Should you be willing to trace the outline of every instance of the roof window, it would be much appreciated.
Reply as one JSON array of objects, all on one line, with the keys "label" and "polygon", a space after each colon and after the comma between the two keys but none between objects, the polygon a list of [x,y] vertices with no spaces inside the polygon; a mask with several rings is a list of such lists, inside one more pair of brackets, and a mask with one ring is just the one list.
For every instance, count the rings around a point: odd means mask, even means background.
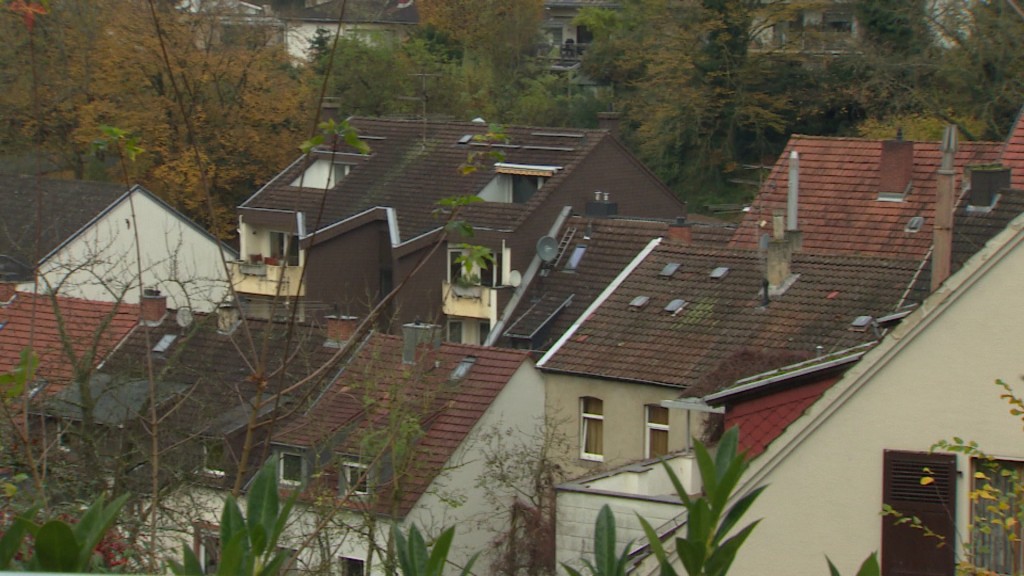
[{"label": "roof window", "polygon": [[868,315],[857,316],[851,323],[850,326],[850,330],[854,331],[863,332],[871,325],[874,319],[872,316]]},{"label": "roof window", "polygon": [[905,231],[911,233],[915,233],[921,230],[923,226],[924,222],[924,218],[921,216],[914,216],[908,220]]},{"label": "roof window", "polygon": [[564,268],[565,271],[575,271],[578,267],[581,260],[587,249],[587,245],[583,244],[579,244],[574,249]]},{"label": "roof window", "polygon": [[168,350],[169,348],[177,338],[177,335],[173,334],[164,334],[158,342],[153,348],[152,351],[158,353],[162,353]]},{"label": "roof window", "polygon": [[650,297],[642,295],[640,296],[636,296],[629,304],[630,307],[638,310],[643,308],[649,303]]},{"label": "roof window", "polygon": [[686,307],[688,303],[683,299],[674,299],[665,306],[664,311],[673,315],[674,316],[676,315]]},{"label": "roof window", "polygon": [[724,266],[714,268],[711,272],[709,276],[713,279],[721,279],[725,277],[729,273],[730,269]]},{"label": "roof window", "polygon": [[473,356],[467,356],[461,360],[457,366],[453,370],[450,376],[450,381],[458,381],[465,378],[475,363],[477,358]]},{"label": "roof window", "polygon": [[676,262],[667,263],[659,273],[659,276],[664,277],[671,277],[681,266],[681,264]]}]

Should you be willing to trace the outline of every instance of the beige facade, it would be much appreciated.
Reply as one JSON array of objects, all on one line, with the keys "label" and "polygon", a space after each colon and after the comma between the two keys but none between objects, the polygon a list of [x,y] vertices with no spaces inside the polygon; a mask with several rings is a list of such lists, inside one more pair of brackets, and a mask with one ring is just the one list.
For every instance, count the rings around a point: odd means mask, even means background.
[{"label": "beige facade", "polygon": [[[1021,378],[1024,368],[1021,353],[1024,337],[1024,220],[1018,218],[850,371],[761,455],[754,461],[739,489],[741,494],[763,484],[768,486],[747,517],[764,519],[741,550],[730,574],[759,575],[826,574],[825,555],[829,556],[843,574],[852,574],[867,555],[881,548],[882,524],[893,519],[881,517],[884,450],[926,451],[938,441],[956,437],[976,441],[985,452],[999,459],[1024,461],[1020,418],[1008,414],[1009,407],[994,382],[999,378],[1014,386],[1018,395],[1024,394]],[[956,456],[955,504],[956,556],[963,560],[970,536],[971,509],[968,496],[976,462],[962,454]],[[648,562],[640,573],[657,573]]]},{"label": "beige facade", "polygon": [[[558,436],[565,439],[565,447],[556,457],[570,477],[606,470],[657,455],[651,444],[651,431],[656,438],[662,428],[656,423],[648,427],[648,406],[660,406],[661,401],[677,399],[680,394],[679,388],[591,378],[550,372],[545,374],[546,388],[546,414],[549,422],[556,426]],[[690,446],[691,435],[687,433],[688,411],[673,409],[668,410],[667,448],[669,452],[683,450]],[[584,445],[585,421],[600,422],[600,448],[597,453],[587,453]],[[601,410],[600,419],[584,417],[584,398],[600,399]],[[689,422],[691,433],[700,434],[703,415],[697,413],[690,413]]]}]

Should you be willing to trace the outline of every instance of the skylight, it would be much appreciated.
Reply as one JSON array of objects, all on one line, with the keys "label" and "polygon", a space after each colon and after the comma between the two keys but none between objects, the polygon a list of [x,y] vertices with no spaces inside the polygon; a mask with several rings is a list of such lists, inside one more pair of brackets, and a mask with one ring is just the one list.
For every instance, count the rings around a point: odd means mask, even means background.
[{"label": "skylight", "polygon": [[670,277],[681,267],[681,263],[671,262],[665,265],[663,269],[659,272],[659,276],[664,277]]},{"label": "skylight", "polygon": [[921,216],[915,216],[910,218],[905,228],[905,232],[915,233],[921,230],[923,226],[924,222],[924,218]]},{"label": "skylight", "polygon": [[850,324],[850,329],[856,331],[866,331],[873,321],[873,317],[868,315],[857,316]]},{"label": "skylight", "polygon": [[461,380],[467,376],[470,370],[475,363],[477,358],[473,356],[467,356],[461,360],[457,366],[453,370],[450,376],[450,380],[455,381]]},{"label": "skylight", "polygon": [[640,295],[642,296],[636,296],[629,304],[630,308],[641,309],[649,303],[650,299],[648,296]]},{"label": "skylight", "polygon": [[675,315],[679,312],[686,307],[687,303],[684,299],[674,299],[665,306],[664,311],[673,315]]},{"label": "skylight", "polygon": [[565,271],[575,271],[578,267],[581,260],[587,248],[587,245],[579,244],[574,249],[564,268]]},{"label": "skylight", "polygon": [[730,269],[727,267],[721,266],[713,269],[711,273],[710,272],[710,277],[714,279],[719,279],[723,278],[728,274]]},{"label": "skylight", "polygon": [[153,348],[152,351],[158,353],[164,352],[169,349],[178,336],[174,334],[165,334]]}]

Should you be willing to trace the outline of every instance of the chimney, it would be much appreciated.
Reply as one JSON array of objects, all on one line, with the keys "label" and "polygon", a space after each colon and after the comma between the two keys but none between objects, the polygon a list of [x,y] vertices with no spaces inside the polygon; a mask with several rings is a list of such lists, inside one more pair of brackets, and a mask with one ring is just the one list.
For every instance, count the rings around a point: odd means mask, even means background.
[{"label": "chimney", "polygon": [[324,97],[321,104],[320,117],[320,122],[327,122],[331,120],[338,122],[341,120],[341,115],[340,111],[341,105],[341,99],[337,97]]},{"label": "chimney", "polygon": [[914,142],[902,140],[902,134],[898,133],[897,139],[883,141],[879,169],[879,197],[886,196],[901,200],[906,192],[912,177],[914,161]]},{"label": "chimney", "polygon": [[609,201],[610,193],[599,191],[594,192],[595,200],[586,202],[585,215],[591,217],[608,217],[617,215],[618,211],[617,203]]},{"label": "chimney", "polygon": [[8,303],[14,298],[17,290],[17,283],[13,282],[0,282],[0,305]]},{"label": "chimney", "polygon": [[999,165],[975,166],[970,168],[970,194],[968,206],[972,208],[985,209],[991,208],[995,203],[998,193],[1002,190],[1010,188],[1011,184],[1011,173],[1010,168]]},{"label": "chimney", "polygon": [[774,213],[773,218],[773,234],[768,244],[767,251],[767,267],[766,274],[770,293],[777,294],[784,292],[786,283],[791,279],[792,245],[785,232],[785,216],[781,213]]},{"label": "chimney", "polygon": [[792,252],[802,249],[802,234],[799,229],[798,222],[799,194],[799,154],[796,150],[790,152],[789,165],[787,208],[786,239],[790,242]]},{"label": "chimney", "polygon": [[142,323],[147,326],[156,326],[160,324],[166,315],[167,309],[167,297],[161,293],[158,289],[152,288],[144,289],[140,307],[141,319]]},{"label": "chimney", "polygon": [[952,232],[954,205],[955,185],[954,157],[957,149],[957,132],[955,126],[949,124],[945,129],[941,146],[942,159],[937,175],[937,191],[933,237],[932,267],[931,274],[931,291],[935,292],[949,276],[951,271],[952,245]]},{"label": "chimney", "polygon": [[688,243],[692,242],[692,226],[686,222],[686,216],[679,216],[668,226],[667,237],[678,240],[684,243]]},{"label": "chimney", "polygon": [[330,347],[340,347],[351,339],[358,325],[358,318],[354,316],[331,315],[326,317],[326,340],[324,345]]},{"label": "chimney", "polygon": [[413,364],[417,361],[418,352],[426,348],[435,349],[440,346],[441,338],[441,333],[439,325],[429,324],[425,324],[418,321],[416,322],[403,325],[403,364]]},{"label": "chimney", "polygon": [[222,304],[217,310],[217,318],[218,332],[224,334],[229,334],[233,332],[241,320],[241,315],[239,310],[234,304]]},{"label": "chimney", "polygon": [[620,113],[612,111],[597,112],[598,126],[599,129],[606,130],[611,134],[617,137],[619,134],[620,122]]}]

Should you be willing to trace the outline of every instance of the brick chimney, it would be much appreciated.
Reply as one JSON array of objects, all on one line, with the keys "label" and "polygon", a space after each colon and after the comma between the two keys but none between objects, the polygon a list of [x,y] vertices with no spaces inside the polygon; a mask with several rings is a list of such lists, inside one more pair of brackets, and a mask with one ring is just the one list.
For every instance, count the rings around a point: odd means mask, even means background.
[{"label": "brick chimney", "polygon": [[914,162],[914,142],[902,140],[902,133],[898,133],[897,139],[883,141],[879,169],[879,195],[897,195],[901,197],[905,194],[912,178]]},{"label": "brick chimney", "polygon": [[14,297],[17,290],[17,283],[13,282],[0,282],[0,304],[9,303]]},{"label": "brick chimney", "polygon": [[140,307],[141,322],[148,326],[157,326],[162,322],[167,312],[167,297],[157,289],[153,288],[144,289]]},{"label": "brick chimney", "polygon": [[686,217],[678,217],[668,226],[667,235],[668,237],[688,244],[688,243],[692,242],[692,226],[686,222]]},{"label": "brick chimney", "polygon": [[766,281],[768,293],[764,296],[767,302],[767,295],[782,295],[798,276],[791,273],[792,256],[795,248],[794,244],[799,241],[799,235],[785,229],[785,215],[781,211],[773,214],[773,224],[772,237],[768,242],[766,258]]},{"label": "brick chimney", "polygon": [[352,337],[358,325],[358,318],[354,316],[332,315],[325,317],[326,323],[326,339],[324,345],[330,347],[340,347],[349,341]]},{"label": "brick chimney", "polygon": [[440,326],[433,324],[425,324],[418,321],[416,322],[403,325],[403,363],[408,364],[414,364],[420,352],[426,349],[435,349],[439,347],[441,342],[441,335]]}]

